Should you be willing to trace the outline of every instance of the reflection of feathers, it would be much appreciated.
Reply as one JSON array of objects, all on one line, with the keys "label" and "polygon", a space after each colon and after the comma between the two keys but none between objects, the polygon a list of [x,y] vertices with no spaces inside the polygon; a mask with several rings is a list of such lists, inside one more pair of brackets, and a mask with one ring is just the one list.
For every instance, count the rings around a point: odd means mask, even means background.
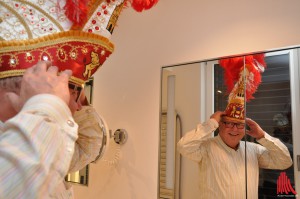
[{"label": "reflection of feathers", "polygon": [[[246,86],[246,99],[247,101],[254,98],[253,95],[257,89],[259,84],[261,83],[261,72],[263,72],[266,66],[266,64],[264,60],[264,54],[256,54],[254,55],[250,55],[238,57],[223,59],[219,60],[219,64],[224,68],[224,73],[225,83],[227,87],[227,91],[230,93],[234,87],[234,85],[238,82],[244,81],[243,80],[243,74],[245,74]],[[245,65],[245,72],[243,71],[244,67],[244,63]]]}]

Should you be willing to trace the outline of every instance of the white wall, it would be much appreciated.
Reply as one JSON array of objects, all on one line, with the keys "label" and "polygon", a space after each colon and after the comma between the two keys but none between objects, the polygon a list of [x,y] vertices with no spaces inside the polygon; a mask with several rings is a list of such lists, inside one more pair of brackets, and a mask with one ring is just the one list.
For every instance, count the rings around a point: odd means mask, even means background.
[{"label": "white wall", "polygon": [[115,51],[95,76],[94,105],[104,118],[113,131],[119,128],[125,128],[129,134],[129,139],[122,149],[121,159],[116,167],[109,167],[102,164],[92,164],[91,169],[89,187],[75,186],[75,194],[77,199],[96,199],[100,198],[111,199],[157,199],[159,130],[160,80],[160,70],[162,66],[185,62],[236,54],[276,48],[300,44],[300,27],[299,23],[300,15],[300,0],[229,0],[225,1],[217,0],[161,0],[152,10],[141,13],[136,13],[130,9],[123,12],[114,31],[113,40],[116,46]]}]

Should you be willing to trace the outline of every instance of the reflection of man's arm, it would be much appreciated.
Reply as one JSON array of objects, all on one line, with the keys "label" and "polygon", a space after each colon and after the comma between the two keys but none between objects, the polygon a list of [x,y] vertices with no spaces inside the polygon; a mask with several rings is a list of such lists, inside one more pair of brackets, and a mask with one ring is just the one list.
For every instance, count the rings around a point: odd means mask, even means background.
[{"label": "reflection of man's arm", "polygon": [[259,157],[259,165],[261,168],[274,169],[279,169],[283,170],[289,168],[292,164],[292,160],[290,156],[290,154],[286,146],[278,139],[273,137],[266,133],[264,137],[256,141],[265,147],[259,146],[259,148],[258,148],[260,156]]},{"label": "reflection of man's arm", "polygon": [[251,128],[247,130],[247,134],[255,138],[256,138],[257,142],[264,146],[264,147],[258,145],[259,162],[259,166],[262,168],[275,169],[286,169],[292,165],[292,161],[290,155],[290,154],[286,146],[278,139],[271,136],[262,130],[262,129],[256,122],[249,118],[246,118],[247,125]]},{"label": "reflection of man's arm", "polygon": [[198,125],[196,129],[189,132],[180,139],[180,140],[177,144],[177,148],[180,153],[184,156],[190,159],[198,162],[202,160],[203,154],[203,150],[204,148],[200,145],[206,140],[211,137],[211,133],[217,129],[218,127],[218,122],[214,119],[209,119],[208,121]]},{"label": "reflection of man's arm", "polygon": [[96,110],[91,106],[84,106],[81,110],[75,113],[74,118],[78,125],[79,126],[78,131],[78,138],[75,145],[75,149],[73,157],[71,163],[69,172],[73,172],[77,171],[81,169],[91,162],[95,160],[99,153],[101,146],[103,137],[102,130],[99,125],[98,116]]}]

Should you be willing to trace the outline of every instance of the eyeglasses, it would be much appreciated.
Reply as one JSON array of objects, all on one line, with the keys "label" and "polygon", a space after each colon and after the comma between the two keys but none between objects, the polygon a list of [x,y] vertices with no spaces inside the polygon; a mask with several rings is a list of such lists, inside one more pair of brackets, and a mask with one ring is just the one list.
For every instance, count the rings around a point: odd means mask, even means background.
[{"label": "eyeglasses", "polygon": [[241,123],[226,122],[224,120],[223,123],[224,123],[226,128],[233,128],[235,125],[237,129],[244,129],[245,128],[245,124]]},{"label": "eyeglasses", "polygon": [[76,100],[74,101],[78,102],[78,100],[79,100],[83,90],[83,87],[79,86],[69,83],[69,89],[73,90],[74,94],[76,94]]}]

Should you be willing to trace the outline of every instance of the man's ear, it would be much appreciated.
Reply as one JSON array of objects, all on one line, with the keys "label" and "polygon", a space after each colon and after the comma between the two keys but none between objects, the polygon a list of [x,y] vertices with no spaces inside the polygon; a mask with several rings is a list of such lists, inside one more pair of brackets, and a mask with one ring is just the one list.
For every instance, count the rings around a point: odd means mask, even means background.
[{"label": "man's ear", "polygon": [[6,97],[8,102],[10,103],[16,112],[20,112],[21,108],[22,110],[23,104],[21,104],[20,96],[13,92],[8,92],[5,94],[5,98]]}]

